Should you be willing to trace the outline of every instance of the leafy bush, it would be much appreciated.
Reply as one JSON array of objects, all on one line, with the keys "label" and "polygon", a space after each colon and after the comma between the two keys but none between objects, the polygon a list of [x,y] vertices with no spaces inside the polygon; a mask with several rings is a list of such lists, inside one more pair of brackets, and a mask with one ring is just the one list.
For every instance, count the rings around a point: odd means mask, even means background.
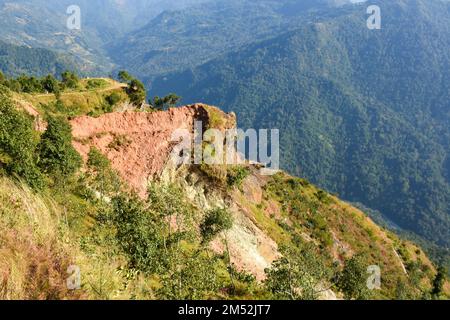
[{"label": "leafy bush", "polygon": [[198,299],[207,299],[217,294],[217,291],[220,287],[219,277],[215,272],[211,272],[217,264],[215,260],[203,255],[197,255],[182,257],[182,261],[179,261],[176,269],[163,275],[161,288],[157,291],[159,299],[193,300]]},{"label": "leafy bush", "polygon": [[74,89],[78,89],[79,87],[79,80],[78,76],[74,73],[69,71],[66,71],[61,74],[62,82],[62,84],[64,88]]},{"label": "leafy bush", "polygon": [[203,163],[199,165],[198,169],[204,174],[218,187],[225,187],[227,183],[227,165],[219,165],[221,164],[212,165],[204,163]]},{"label": "leafy bush", "polygon": [[100,152],[97,148],[93,147],[89,151],[88,155],[88,159],[87,164],[88,168],[92,169],[96,171],[103,171],[109,168],[110,167],[110,163],[109,159]]},{"label": "leafy bush", "polygon": [[43,171],[51,175],[56,176],[61,175],[65,177],[69,176],[81,167],[82,162],[79,153],[72,147],[72,136],[70,124],[65,119],[58,117],[49,116],[47,128],[41,139],[39,146],[39,154],[40,156],[39,165]]},{"label": "leafy bush", "polygon": [[332,273],[323,261],[321,256],[317,254],[312,245],[308,244],[301,248],[291,248],[281,247],[283,257],[273,262],[272,267],[266,270],[267,278],[265,282],[265,286],[268,291],[272,293],[274,298],[285,300],[300,300],[304,299],[313,300],[318,298],[318,294],[321,289],[320,286],[326,285],[326,281],[331,279]]},{"label": "leafy bush", "polygon": [[88,182],[90,185],[92,187],[103,195],[114,195],[120,190],[121,186],[121,182],[119,177],[115,171],[111,168],[111,164],[108,158],[101,153],[96,147],[92,147],[88,154],[88,159],[87,164],[89,176]]},{"label": "leafy bush", "polygon": [[248,168],[241,166],[236,166],[229,169],[228,168],[227,175],[227,183],[229,187],[235,186],[240,187],[243,181],[244,180],[249,176],[250,172]]},{"label": "leafy bush", "polygon": [[3,95],[0,95],[0,167],[4,167],[8,173],[17,175],[25,179],[28,184],[34,188],[41,188],[45,184],[41,173],[36,165],[36,160],[34,155],[37,143],[37,139],[33,127],[33,123],[30,117],[15,109],[9,99]]},{"label": "leafy bush", "polygon": [[[147,273],[164,272],[177,260],[180,240],[188,239],[189,231],[193,229],[189,223],[191,214],[190,206],[185,201],[181,190],[171,185],[165,186],[157,184],[151,184],[149,189],[147,202],[139,200],[136,196],[120,195],[113,198],[113,220],[117,230],[117,240],[124,253],[128,256],[131,267]],[[173,230],[170,218],[176,218],[177,229]]]},{"label": "leafy bush", "polygon": [[91,89],[95,89],[99,88],[106,87],[108,83],[105,80],[101,79],[89,79],[87,82],[86,89],[91,90]]},{"label": "leafy bush", "polygon": [[233,220],[231,214],[225,209],[216,208],[212,210],[207,213],[204,220],[200,226],[201,235],[203,240],[201,241],[204,243],[208,243],[216,236],[223,231],[230,229],[233,225]]},{"label": "leafy bush", "polygon": [[343,271],[338,275],[336,286],[343,292],[346,299],[364,300],[370,298],[370,292],[368,288],[366,283],[367,277],[367,267],[365,261],[362,257],[357,255],[347,260],[344,267]]},{"label": "leafy bush", "polygon": [[163,230],[161,226],[154,215],[146,209],[141,201],[135,197],[119,196],[113,199],[113,221],[116,227],[117,231],[116,237],[120,247],[128,257],[129,261],[130,267],[149,273],[157,272],[161,270],[160,266],[164,257],[163,251],[164,245]]},{"label": "leafy bush", "polygon": [[121,96],[116,92],[114,92],[109,95],[105,97],[106,102],[111,106],[115,106],[121,99]]},{"label": "leafy bush", "polygon": [[320,202],[325,204],[329,204],[331,202],[331,198],[330,198],[328,193],[322,190],[319,190],[315,195]]}]

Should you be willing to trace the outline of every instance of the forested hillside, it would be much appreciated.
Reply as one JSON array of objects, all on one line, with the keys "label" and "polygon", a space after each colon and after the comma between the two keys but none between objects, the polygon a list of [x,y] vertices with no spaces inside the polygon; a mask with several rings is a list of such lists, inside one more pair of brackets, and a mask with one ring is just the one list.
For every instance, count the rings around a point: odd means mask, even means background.
[{"label": "forested hillside", "polygon": [[57,75],[66,70],[78,70],[79,66],[74,62],[72,57],[66,56],[44,49],[38,49],[21,46],[16,46],[0,41],[0,71],[9,76],[18,76],[22,74],[41,76],[49,74]]},{"label": "forested hillside", "polygon": [[182,10],[168,11],[162,13],[140,29],[130,32],[120,39],[111,43],[106,49],[116,63],[124,66],[145,80],[152,80],[154,76],[167,72],[194,67],[222,54],[256,41],[269,38],[287,31],[313,18],[313,12],[320,9],[327,8],[335,2],[324,0],[288,0],[284,1],[268,0],[251,1],[247,0],[216,0]]},{"label": "forested hillside", "polygon": [[381,212],[399,226],[448,247],[450,227],[450,112],[450,77],[450,9],[449,2],[438,1],[404,0],[400,1],[373,1],[381,7],[383,22],[381,30],[369,30],[366,26],[366,6],[347,7],[335,12],[335,18],[325,15],[296,30],[262,42],[256,43],[211,61],[199,67],[159,78],[152,87],[155,93],[174,91],[184,97],[183,102],[204,101],[237,113],[241,127],[279,128],[281,132],[283,167],[295,174],[304,176],[349,200],[356,201]]},{"label": "forested hillside", "polygon": [[[203,0],[173,0],[169,1],[153,0],[130,0],[122,1],[106,0],[90,1],[82,0],[75,3],[70,0],[37,0],[15,1],[0,0],[0,40],[13,44],[30,46],[34,48],[44,48],[73,55],[79,64],[80,72],[100,75],[108,74],[114,67],[104,47],[109,41],[114,41],[120,36],[145,24],[164,10],[183,8],[191,4],[200,2]],[[77,5],[80,9],[80,30],[67,28],[67,20],[74,12],[66,10],[73,5]]]}]

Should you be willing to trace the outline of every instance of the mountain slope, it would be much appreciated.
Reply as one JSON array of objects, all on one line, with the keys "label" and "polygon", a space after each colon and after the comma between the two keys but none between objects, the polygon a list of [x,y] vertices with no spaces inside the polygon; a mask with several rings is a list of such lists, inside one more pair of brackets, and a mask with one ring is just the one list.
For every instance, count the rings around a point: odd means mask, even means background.
[{"label": "mountain slope", "polygon": [[[114,66],[103,47],[110,41],[115,41],[120,36],[142,26],[164,10],[184,8],[193,4],[200,3],[204,0],[174,0],[169,2],[158,0],[127,0],[123,1],[107,0],[88,1],[84,0],[75,2],[68,0],[36,0],[14,1],[0,0],[0,40],[13,44],[29,46],[35,48],[44,48],[75,56],[80,66],[79,72],[97,75],[109,72]],[[66,12],[71,5],[76,5],[80,7],[81,30],[68,30],[67,21],[70,15]]]},{"label": "mountain slope", "polygon": [[330,1],[324,0],[287,0],[283,1],[263,0],[258,1],[240,0],[216,0],[182,10],[168,11],[164,12],[141,28],[127,34],[122,38],[108,46],[108,51],[116,63],[125,67],[133,73],[145,79],[151,79],[155,76],[164,73],[196,66],[222,54],[258,40],[263,40],[291,29],[299,25],[306,19],[312,19],[310,11],[328,7]]},{"label": "mountain slope", "polygon": [[[114,112],[92,117],[82,116],[71,119],[73,145],[84,158],[84,168],[71,177],[46,175],[47,187],[33,192],[24,184],[13,180],[0,170],[0,231],[1,252],[7,258],[0,263],[0,298],[69,299],[85,298],[110,299],[199,299],[203,298],[242,299],[292,298],[276,288],[286,283],[278,277],[286,261],[301,267],[297,284],[304,292],[297,298],[363,298],[363,296],[352,296],[339,285],[336,279],[351,257],[362,257],[356,282],[365,289],[368,265],[376,265],[382,270],[382,284],[380,290],[365,292],[367,298],[381,299],[394,298],[412,299],[427,297],[437,270],[419,248],[377,226],[360,211],[301,179],[282,173],[272,176],[261,176],[258,165],[245,165],[234,167],[195,165],[176,165],[170,160],[171,144],[168,140],[172,131],[181,127],[190,129],[194,122],[200,120],[209,128],[223,130],[234,126],[236,118],[208,105],[193,105],[162,112]],[[228,227],[207,237],[207,217],[217,217],[217,211],[232,218]],[[76,267],[83,275],[78,290],[66,290],[66,266]],[[12,124],[0,120],[0,151],[8,155],[11,148],[4,148],[8,138],[3,128]],[[2,90],[0,106],[7,117],[15,112],[10,110],[11,102]],[[18,132],[33,121],[23,119],[16,124]],[[46,139],[48,132],[32,134],[38,140]],[[41,105],[42,112],[54,112],[49,106]],[[139,191],[139,198],[130,192],[130,188]],[[26,101],[30,97],[23,94],[22,99]],[[78,92],[81,97],[88,93]]]},{"label": "mountain slope", "polygon": [[78,70],[79,66],[73,62],[72,58],[44,49],[35,49],[27,47],[8,44],[0,40],[0,69],[6,76],[18,76],[22,74],[28,74],[36,76],[43,76],[49,74],[53,74],[58,75],[67,70]]},{"label": "mountain slope", "polygon": [[223,106],[228,111],[236,112],[241,127],[280,128],[283,167],[295,174],[305,176],[326,189],[338,193],[343,197],[380,211],[399,226],[448,247],[450,227],[450,178],[449,174],[450,126],[449,85],[450,55],[450,8],[447,1],[375,1],[383,10],[383,26],[381,30],[368,30],[366,26],[365,6],[356,6],[333,18],[325,17],[294,31],[269,40],[251,45],[193,69],[162,77],[154,82],[153,92],[160,95],[173,90],[184,97],[184,102],[204,101]]}]

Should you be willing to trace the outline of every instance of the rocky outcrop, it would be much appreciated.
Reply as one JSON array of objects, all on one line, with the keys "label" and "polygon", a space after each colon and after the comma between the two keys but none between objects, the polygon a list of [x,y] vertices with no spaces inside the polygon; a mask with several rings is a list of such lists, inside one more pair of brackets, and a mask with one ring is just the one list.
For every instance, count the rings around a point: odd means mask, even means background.
[{"label": "rocky outcrop", "polygon": [[[227,195],[213,188],[198,174],[186,168],[178,168],[171,163],[169,157],[173,147],[171,140],[172,133],[178,129],[193,130],[194,121],[201,120],[206,129],[209,125],[211,112],[217,123],[218,116],[222,119],[220,129],[224,129],[235,124],[234,115],[228,115],[216,108],[200,104],[196,104],[169,110],[165,112],[126,112],[105,114],[97,118],[85,116],[76,118],[71,121],[75,147],[86,161],[91,147],[95,147],[108,157],[113,167],[129,185],[135,189],[141,196],[145,196],[149,180],[156,178],[169,182],[175,182],[181,185],[192,202],[203,211],[217,207],[228,207],[234,216],[234,227],[225,234],[226,240],[232,263],[240,270],[254,274],[258,280],[262,280],[265,274],[264,270],[279,256],[277,244],[267,235],[257,227],[250,217],[251,213],[236,200],[236,195]],[[262,181],[258,180],[255,176],[251,176],[245,184],[245,194],[250,200],[261,201],[262,194],[261,187]],[[225,248],[225,238],[219,238],[212,242],[212,249],[217,252],[222,252]]]},{"label": "rocky outcrop", "polygon": [[171,139],[173,132],[178,129],[184,129],[192,131],[194,127],[194,121],[201,120],[206,128],[209,121],[209,113],[213,112],[225,118],[231,117],[216,108],[200,104],[196,104],[159,112],[119,112],[105,114],[97,118],[85,116],[75,118],[71,122],[75,148],[82,156],[86,160],[91,147],[95,147],[108,157],[113,167],[127,183],[143,197],[146,193],[148,181],[161,173],[167,162],[174,145]]}]

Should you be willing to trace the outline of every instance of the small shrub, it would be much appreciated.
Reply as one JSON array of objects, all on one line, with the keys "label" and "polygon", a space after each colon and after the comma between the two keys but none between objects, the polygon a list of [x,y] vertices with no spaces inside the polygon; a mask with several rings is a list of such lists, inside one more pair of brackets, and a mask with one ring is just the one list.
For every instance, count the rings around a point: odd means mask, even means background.
[{"label": "small shrub", "polygon": [[200,226],[201,235],[203,240],[202,239],[202,243],[206,243],[210,242],[213,238],[223,231],[230,229],[233,225],[233,220],[230,213],[225,209],[218,208],[207,212],[204,220]]},{"label": "small shrub", "polygon": [[213,182],[219,187],[225,187],[227,184],[227,166],[225,165],[211,165],[203,163],[199,166],[199,170],[204,174]]},{"label": "small shrub", "polygon": [[106,87],[108,83],[105,80],[101,79],[91,79],[87,81],[86,89],[90,90],[93,89],[101,88]]},{"label": "small shrub", "polygon": [[231,168],[230,168],[227,173],[227,185],[230,187],[236,186],[239,187],[241,186],[243,181],[249,176],[250,172],[248,168],[241,166],[236,166]]},{"label": "small shrub", "polygon": [[97,148],[93,147],[89,151],[88,155],[88,159],[87,164],[88,168],[92,169],[96,171],[102,171],[107,169],[110,167],[110,163],[109,159],[100,152]]},{"label": "small shrub", "polygon": [[315,195],[320,202],[324,204],[328,204],[332,201],[331,200],[328,194],[324,191],[323,190],[319,190]]},{"label": "small shrub", "polygon": [[121,99],[121,95],[116,92],[114,92],[109,95],[105,97],[106,102],[111,106],[111,107],[116,105]]},{"label": "small shrub", "polygon": [[131,140],[125,135],[116,135],[113,140],[108,146],[109,149],[113,149],[117,151],[119,151],[123,148],[124,148],[128,147],[131,143]]}]

